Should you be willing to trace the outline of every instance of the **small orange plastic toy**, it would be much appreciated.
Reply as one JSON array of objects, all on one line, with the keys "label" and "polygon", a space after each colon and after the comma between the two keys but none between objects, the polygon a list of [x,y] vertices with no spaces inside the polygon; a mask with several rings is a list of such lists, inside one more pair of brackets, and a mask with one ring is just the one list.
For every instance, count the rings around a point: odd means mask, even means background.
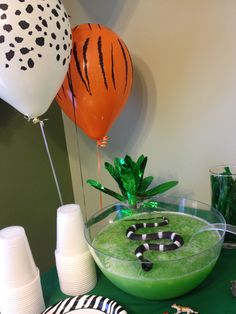
[{"label": "small orange plastic toy", "polygon": [[176,314],[186,313],[187,314],[197,314],[199,313],[195,311],[189,307],[181,306],[182,305],[173,304],[171,307],[177,310],[175,313]]}]

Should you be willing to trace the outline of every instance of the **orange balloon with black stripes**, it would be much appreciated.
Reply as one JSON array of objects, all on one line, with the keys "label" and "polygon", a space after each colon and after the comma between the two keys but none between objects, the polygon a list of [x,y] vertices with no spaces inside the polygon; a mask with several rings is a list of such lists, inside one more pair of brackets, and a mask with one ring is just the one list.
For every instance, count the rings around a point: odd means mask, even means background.
[{"label": "orange balloon with black stripes", "polygon": [[122,39],[114,32],[110,29],[99,24],[83,24],[75,27],[72,31],[72,50],[71,59],[68,72],[62,85],[56,97],[57,102],[67,116],[91,138],[100,142],[104,139],[112,125],[121,112],[127,101],[131,90],[133,75],[132,61],[128,49]]}]

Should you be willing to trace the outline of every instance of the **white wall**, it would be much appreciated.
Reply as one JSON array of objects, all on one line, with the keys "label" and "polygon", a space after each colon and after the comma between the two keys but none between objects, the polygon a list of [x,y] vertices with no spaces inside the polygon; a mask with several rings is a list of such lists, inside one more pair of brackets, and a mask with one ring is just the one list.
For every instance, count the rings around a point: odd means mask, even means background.
[{"label": "white wall", "polygon": [[[210,189],[208,169],[213,165],[236,162],[236,1],[231,0],[74,0],[63,0],[71,18],[72,26],[84,23],[101,23],[113,29],[126,43],[130,51],[134,65],[134,81],[132,93],[124,110],[109,133],[110,140],[107,148],[101,151],[102,162],[112,160],[117,156],[122,156],[127,153],[135,158],[143,153],[149,157],[147,174],[153,174],[160,182],[169,179],[179,179],[179,184],[175,193],[206,202],[210,202]],[[74,124],[64,117],[67,140],[71,163],[76,201],[87,207],[87,216],[99,208],[99,194],[85,183],[86,178],[97,178],[96,144],[79,130],[75,131]],[[109,174],[102,170],[102,183],[110,186]],[[112,198],[104,200],[104,204],[112,202]]]}]

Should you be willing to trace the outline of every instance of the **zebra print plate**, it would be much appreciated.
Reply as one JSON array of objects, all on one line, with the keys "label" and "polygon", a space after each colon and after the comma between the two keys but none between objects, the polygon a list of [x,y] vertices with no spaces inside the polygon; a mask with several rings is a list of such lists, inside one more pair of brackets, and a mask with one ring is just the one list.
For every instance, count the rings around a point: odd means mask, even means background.
[{"label": "zebra print plate", "polygon": [[127,314],[127,312],[118,304],[114,301],[107,298],[101,296],[91,295],[80,296],[72,297],[65,299],[52,306],[45,310],[42,314],[62,314],[71,313],[75,314],[79,313],[90,314],[97,314],[101,313],[112,314]]}]

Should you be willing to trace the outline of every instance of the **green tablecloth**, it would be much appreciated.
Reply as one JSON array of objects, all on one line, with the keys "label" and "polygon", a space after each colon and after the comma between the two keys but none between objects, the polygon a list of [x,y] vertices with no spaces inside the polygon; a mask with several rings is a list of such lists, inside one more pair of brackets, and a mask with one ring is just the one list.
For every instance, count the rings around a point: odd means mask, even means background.
[{"label": "green tablecloth", "polygon": [[[131,296],[117,288],[98,271],[98,281],[95,288],[86,294],[92,294],[104,296],[116,301],[125,308],[128,314],[160,314],[167,312],[170,314],[175,313],[175,310],[170,307],[173,303],[190,306],[201,314],[236,314],[236,298],[231,295],[230,284],[231,280],[236,280],[236,250],[229,250],[223,249],[220,257],[213,271],[205,281],[200,286],[184,296],[174,299],[166,301],[151,301]],[[68,297],[61,292],[59,287],[56,269],[52,268],[50,271],[42,275],[42,284],[46,306],[52,305],[62,299]]]}]

